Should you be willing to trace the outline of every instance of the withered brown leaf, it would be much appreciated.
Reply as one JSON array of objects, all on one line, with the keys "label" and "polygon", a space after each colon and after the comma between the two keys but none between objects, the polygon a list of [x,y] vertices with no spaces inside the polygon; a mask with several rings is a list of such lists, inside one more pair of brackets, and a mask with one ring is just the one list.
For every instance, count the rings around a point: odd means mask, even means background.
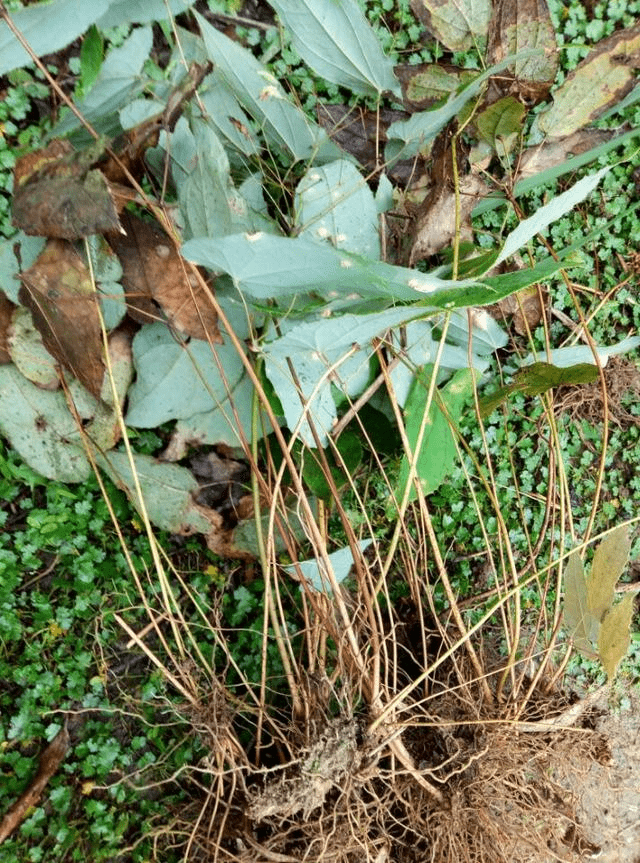
[{"label": "withered brown leaf", "polygon": [[180,255],[173,241],[158,224],[144,221],[138,217],[125,213],[122,218],[125,234],[111,234],[108,241],[120,259],[123,269],[122,281],[130,314],[138,321],[146,322],[161,319],[160,308],[173,328],[190,337],[218,343],[222,341],[217,325],[217,315],[205,291]]},{"label": "withered brown leaf", "polygon": [[530,49],[538,49],[539,53],[516,61],[512,67],[492,79],[486,103],[491,103],[503,96],[512,95],[530,104],[535,104],[545,99],[555,79],[559,63],[554,30],[546,0],[496,0],[490,20],[486,61],[488,66],[494,65],[511,55]]},{"label": "withered brown leaf", "polygon": [[8,299],[4,293],[0,289],[0,364],[4,364],[12,362],[8,347],[8,340],[13,311],[15,307],[13,303]]},{"label": "withered brown leaf", "polygon": [[90,169],[100,155],[103,146],[99,143],[83,152],[76,152],[67,141],[54,140],[46,148],[27,155],[18,160],[14,171],[13,223],[27,234],[66,239],[75,239],[120,228],[116,209],[107,180],[98,169]]},{"label": "withered brown leaf", "polygon": [[88,269],[72,244],[64,240],[53,239],[48,241],[44,249],[32,267],[20,274],[23,285],[20,289],[19,296],[20,303],[30,309],[35,325],[41,334],[46,348],[64,368],[71,372],[95,398],[99,399],[104,374],[103,351],[100,322],[96,296]]}]

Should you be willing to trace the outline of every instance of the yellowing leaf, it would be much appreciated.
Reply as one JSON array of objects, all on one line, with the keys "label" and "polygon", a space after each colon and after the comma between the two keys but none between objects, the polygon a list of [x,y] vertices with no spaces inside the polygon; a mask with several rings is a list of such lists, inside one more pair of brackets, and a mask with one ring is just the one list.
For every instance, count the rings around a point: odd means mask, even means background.
[{"label": "yellowing leaf", "polygon": [[440,42],[452,51],[461,51],[471,49],[478,38],[486,38],[491,12],[490,0],[412,0],[411,7],[414,13]]},{"label": "yellowing leaf", "polygon": [[589,610],[598,621],[602,621],[606,613],[610,610],[614,600],[614,592],[615,586],[628,561],[630,546],[630,541],[627,525],[622,525],[609,534],[596,548],[590,573],[587,579],[587,590]]},{"label": "yellowing leaf", "polygon": [[555,92],[553,105],[539,116],[538,129],[547,137],[559,139],[572,134],[598,117],[608,108],[621,100],[633,87],[635,80],[634,70],[640,66],[640,23],[617,32],[600,43],[567,77],[565,81]]},{"label": "yellowing leaf", "polygon": [[610,681],[614,678],[618,665],[627,652],[630,642],[630,629],[634,608],[635,593],[627,593],[621,602],[607,612],[601,625],[598,640],[598,648],[601,660]]},{"label": "yellowing leaf", "polygon": [[587,585],[583,566],[578,552],[574,551],[569,557],[564,571],[564,615],[565,623],[577,649],[593,657],[594,653],[590,641],[595,635],[599,621],[593,618],[588,606]]}]

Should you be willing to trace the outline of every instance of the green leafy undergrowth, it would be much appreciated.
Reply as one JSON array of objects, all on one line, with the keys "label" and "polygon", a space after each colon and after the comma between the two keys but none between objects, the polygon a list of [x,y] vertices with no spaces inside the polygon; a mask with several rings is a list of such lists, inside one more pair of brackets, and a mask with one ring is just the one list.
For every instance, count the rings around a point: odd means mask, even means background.
[{"label": "green leafy undergrowth", "polygon": [[[4,447],[0,455],[0,496],[2,500],[0,556],[0,812],[12,806],[36,775],[40,752],[67,721],[72,739],[66,756],[40,800],[13,835],[0,846],[0,861],[110,860],[137,842],[128,859],[144,861],[150,854],[148,835],[156,818],[166,818],[167,809],[181,794],[178,784],[165,785],[162,793],[138,791],[135,786],[165,780],[180,764],[191,761],[199,744],[183,721],[159,706],[166,694],[165,680],[137,651],[126,647],[126,638],[112,616],[118,611],[134,628],[146,620],[96,479],[71,488],[59,482],[46,482]],[[141,536],[137,518],[122,493],[109,486],[109,495],[139,571],[152,564],[146,540]],[[193,578],[193,590],[210,592],[216,579],[205,571],[206,553],[198,552],[201,570]],[[212,572],[217,572],[213,558],[208,555]]]}]

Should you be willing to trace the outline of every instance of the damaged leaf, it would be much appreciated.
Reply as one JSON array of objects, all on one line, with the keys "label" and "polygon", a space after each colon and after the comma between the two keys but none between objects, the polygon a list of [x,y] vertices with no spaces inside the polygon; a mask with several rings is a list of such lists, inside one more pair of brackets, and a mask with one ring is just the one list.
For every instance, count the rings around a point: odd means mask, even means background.
[{"label": "damaged leaf", "polygon": [[43,150],[39,150],[18,159],[14,171],[13,224],[28,234],[71,240],[109,231],[118,231],[120,227],[114,201],[107,181],[99,170],[89,170],[102,152],[102,143],[80,152],[74,151],[69,142],[55,139]]},{"label": "damaged leaf", "polygon": [[144,322],[157,321],[159,316],[158,306],[162,309],[172,327],[184,335],[203,340],[209,339],[219,343],[221,339],[217,325],[217,315],[195,275],[181,257],[172,239],[155,223],[146,222],[133,214],[124,213],[122,221],[126,234],[112,234],[108,240],[119,256],[122,266],[126,300],[136,319]]},{"label": "damaged leaf", "polygon": [[512,392],[521,392],[528,396],[539,395],[555,387],[562,386],[589,383],[598,378],[598,371],[596,366],[588,363],[581,363],[566,367],[559,367],[546,362],[535,362],[518,370],[510,384],[500,387],[494,392],[479,399],[480,414],[482,418],[487,418]]},{"label": "damaged leaf", "polygon": [[55,359],[45,348],[41,334],[35,326],[29,309],[22,307],[16,307],[13,313],[9,337],[9,345],[10,359],[24,376],[28,380],[45,390],[57,390],[60,385],[60,379]]},{"label": "damaged leaf", "polygon": [[524,105],[512,96],[507,96],[496,101],[476,117],[476,125],[480,139],[488,144],[501,156],[510,152],[517,142],[520,136],[525,115]]},{"label": "damaged leaf", "polygon": [[597,655],[593,649],[592,642],[597,637],[598,623],[590,612],[587,593],[587,584],[583,566],[579,553],[575,550],[569,557],[564,572],[564,621],[577,649],[595,658]]},{"label": "damaged leaf", "polygon": [[21,274],[23,285],[19,293],[20,302],[30,309],[35,324],[42,336],[45,346],[61,365],[73,374],[95,397],[99,398],[104,373],[101,330],[96,296],[88,269],[71,244],[63,240],[49,240],[44,250],[31,268]]},{"label": "damaged leaf", "polygon": [[503,316],[513,315],[513,325],[516,332],[520,335],[526,335],[534,329],[543,317],[543,307],[541,301],[541,293],[546,297],[546,288],[533,284],[501,300],[498,304],[498,309]]},{"label": "damaged leaf", "polygon": [[448,64],[404,64],[395,67],[395,73],[401,82],[404,102],[411,111],[419,111],[426,110],[445,101],[462,86],[469,83],[474,78],[474,72]]},{"label": "damaged leaf", "polygon": [[47,478],[63,482],[85,482],[91,474],[91,468],[82,448],[80,433],[70,412],[64,395],[61,391],[51,392],[40,389],[30,382],[12,365],[0,366],[0,430],[12,446],[33,469]]},{"label": "damaged leaf", "polygon": [[317,241],[331,243],[335,248],[344,249],[375,260],[380,257],[380,246],[377,209],[373,194],[363,177],[351,162],[340,160],[320,167],[312,167],[298,183],[295,196],[296,227],[300,236]]},{"label": "damaged leaf", "polygon": [[555,33],[546,0],[496,0],[490,24],[486,61],[488,65],[494,65],[508,57],[530,49],[541,49],[532,56],[518,60],[504,73],[492,80],[491,89],[497,96],[512,95],[534,104],[545,99],[556,77],[558,66],[558,57]]},{"label": "damaged leaf", "polygon": [[553,104],[537,117],[537,133],[554,140],[565,138],[584,126],[594,121],[611,106],[619,102],[633,87],[636,79],[635,72],[640,66],[640,23],[635,26],[620,30],[600,42],[566,79],[553,95]]},{"label": "damaged leaf", "polygon": [[635,593],[628,593],[621,601],[607,612],[601,625],[598,640],[598,651],[609,681],[615,677],[619,663],[627,653],[630,643],[630,630],[633,618]]},{"label": "damaged leaf", "polygon": [[10,329],[13,313],[15,306],[0,289],[0,364],[10,363],[12,360],[9,350],[9,343]]},{"label": "damaged leaf", "polygon": [[451,51],[466,51],[485,38],[488,30],[491,11],[491,0],[411,0],[412,11],[434,37]]}]

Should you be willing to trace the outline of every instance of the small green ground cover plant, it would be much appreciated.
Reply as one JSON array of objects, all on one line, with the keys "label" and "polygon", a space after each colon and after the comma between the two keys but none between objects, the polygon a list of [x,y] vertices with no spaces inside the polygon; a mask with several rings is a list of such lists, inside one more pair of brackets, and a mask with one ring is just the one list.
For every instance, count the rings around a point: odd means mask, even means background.
[{"label": "small green ground cover plant", "polygon": [[[74,63],[81,120],[66,109],[53,121],[43,167],[22,162],[14,178],[14,217],[22,231],[2,245],[1,271],[9,306],[8,365],[0,369],[0,427],[15,449],[47,480],[47,507],[26,507],[25,530],[7,556],[8,664],[25,627],[45,640],[57,672],[25,664],[6,748],[16,754],[24,737],[53,738],[61,723],[42,719],[45,699],[56,700],[55,710],[109,710],[102,672],[91,657],[109,650],[118,624],[141,650],[147,621],[165,620],[169,635],[142,653],[159,671],[138,686],[146,730],[115,740],[98,718],[86,740],[84,799],[59,783],[49,799],[91,826],[84,846],[75,832],[46,828],[44,809],[36,810],[20,831],[33,860],[84,854],[98,836],[111,836],[104,859],[132,844],[133,859],[147,859],[151,846],[135,839],[127,784],[114,778],[161,760],[160,779],[184,768],[194,783],[206,764],[204,812],[220,832],[212,840],[178,817],[166,832],[169,843],[218,856],[230,841],[207,806],[236,792],[234,769],[246,770],[246,751],[257,766],[308,742],[318,708],[325,722],[364,715],[368,736],[390,719],[401,695],[410,702],[424,675],[393,685],[362,647],[362,636],[384,654],[398,604],[428,605],[434,621],[451,610],[475,678],[460,680],[488,704],[515,697],[514,670],[545,632],[556,632],[562,582],[548,583],[543,565],[621,517],[635,518],[622,456],[599,468],[624,479],[599,509],[601,479],[592,479],[600,432],[555,418],[549,394],[560,381],[556,371],[594,362],[594,352],[624,353],[636,347],[637,297],[611,261],[625,262],[639,231],[636,208],[621,191],[634,177],[634,103],[625,63],[618,93],[595,107],[585,96],[584,57],[615,65],[620,51],[638,52],[630,12],[615,7],[588,22],[577,11],[541,13],[539,33],[614,39],[599,54],[572,44],[558,57],[539,44],[500,41],[510,27],[466,22],[462,37],[434,21],[429,3],[366,4],[370,27],[355,2],[336,3],[328,32],[313,15],[320,3],[271,2],[280,24],[251,30],[233,3],[221,9],[228,22],[239,21],[238,42],[178,0],[170,5],[176,19],[150,30],[166,9],[129,11],[105,2],[83,16],[77,36],[90,27]],[[202,573],[165,572],[154,528],[176,534],[203,534],[212,550],[258,558],[261,576],[219,594]],[[213,446],[253,466],[250,495],[230,499],[231,517],[206,501],[189,457],[191,447]],[[112,555],[88,539],[106,525],[105,506],[92,507],[84,496],[96,466],[131,498],[143,535]],[[274,822],[325,805],[328,788],[348,775],[355,764],[332,764],[329,785],[289,787],[288,804],[250,794],[249,815],[284,853],[299,853]],[[24,560],[41,570],[43,552],[73,563],[74,590],[59,606],[37,589],[21,615],[11,587]],[[558,320],[542,318],[515,335],[486,313],[466,310],[495,304],[543,282],[551,287]],[[376,119],[375,162],[315,118],[320,95],[346,118],[358,103]],[[494,691],[486,682],[470,636],[487,621],[503,634],[505,669]],[[419,173],[427,163],[446,196],[421,198],[392,172],[404,156]],[[494,544],[499,548],[487,578],[489,606],[478,600],[458,619],[458,600],[477,588],[477,566]],[[93,649],[78,650],[81,669],[67,672],[77,626],[102,611]],[[158,722],[156,698],[174,696],[178,730],[187,716],[195,734],[174,738]],[[562,155],[526,175],[517,167],[548,135],[557,137]],[[418,780],[411,753],[392,737],[389,750],[433,801],[444,801],[434,781]],[[506,400],[484,420],[474,408],[483,374],[490,393],[504,378]],[[573,472],[558,518],[550,502],[559,462],[565,456]],[[575,130],[566,128],[557,106],[574,85],[583,99]],[[45,31],[43,9],[31,33],[38,55],[64,47]],[[588,325],[592,341],[583,347],[563,343],[570,316]],[[124,176],[136,205],[118,213],[111,192]],[[115,229],[122,224],[144,260],[160,259],[160,269],[141,268]],[[132,570],[153,573],[129,594],[125,549],[133,546]],[[535,388],[522,383],[539,354],[550,360]],[[54,209],[61,185],[74,188],[74,214]],[[585,131],[582,159],[567,160],[566,138]],[[110,173],[139,130],[145,143],[128,153],[123,176]],[[594,454],[574,454],[576,435],[594,435]],[[303,774],[321,774],[327,750],[303,762]],[[110,485],[107,498],[119,500],[115,520],[132,519],[120,492]],[[493,185],[481,191],[466,165],[479,165]],[[364,597],[369,629],[350,603],[349,593]],[[432,241],[434,217],[448,211],[443,238]],[[159,426],[162,448],[135,445]],[[595,135],[590,124],[608,111],[610,129]],[[5,463],[9,477],[28,476],[12,455]],[[444,54],[461,68],[443,74],[435,62]],[[497,272],[521,251],[530,265]],[[290,709],[296,722],[289,738],[278,724]],[[15,791],[28,765],[14,757]],[[510,93],[497,82],[515,64]],[[441,839],[444,859],[465,859]],[[530,624],[535,634],[523,648],[519,631]],[[327,835],[329,807],[313,838]],[[559,86],[554,107],[546,97],[554,78]],[[162,815],[152,794],[146,816]],[[61,491],[76,481],[81,500]],[[162,59],[153,47],[161,31],[165,49]],[[445,548],[451,578],[437,558]],[[92,131],[106,137],[88,148]],[[24,136],[28,148],[42,131]]]}]

